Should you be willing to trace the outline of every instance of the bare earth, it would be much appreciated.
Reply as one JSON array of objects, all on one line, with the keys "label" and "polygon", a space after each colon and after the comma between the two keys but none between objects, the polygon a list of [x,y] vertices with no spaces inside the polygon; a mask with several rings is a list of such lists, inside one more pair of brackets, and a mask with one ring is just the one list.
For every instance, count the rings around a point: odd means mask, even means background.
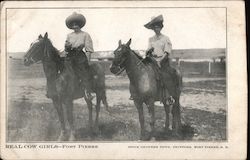
[{"label": "bare earth", "polygon": [[[170,133],[163,132],[165,118],[164,109],[161,104],[157,103],[155,109],[157,121],[156,126],[158,135],[155,140],[169,140],[202,141],[223,141],[227,139],[226,126],[227,103],[226,88],[226,78],[184,78],[184,86],[180,101],[181,105],[181,112],[183,127],[183,136],[181,138],[173,138]],[[31,141],[56,141],[58,135],[60,130],[60,125],[57,114],[52,104],[52,101],[45,96],[46,84],[45,78],[36,75],[28,76],[12,75],[8,78],[8,117],[7,134],[8,141],[20,141],[24,142]],[[74,115],[77,141],[87,141],[91,140],[100,141],[134,141],[139,139],[139,124],[137,111],[132,101],[129,100],[129,95],[128,86],[129,82],[126,77],[122,77],[106,76],[107,96],[108,101],[111,111],[111,115],[101,106],[99,132],[94,135],[90,134],[88,127],[88,110],[85,101],[81,99],[74,101]],[[144,110],[147,122],[150,120],[146,106]],[[149,126],[147,125],[148,131]]]}]

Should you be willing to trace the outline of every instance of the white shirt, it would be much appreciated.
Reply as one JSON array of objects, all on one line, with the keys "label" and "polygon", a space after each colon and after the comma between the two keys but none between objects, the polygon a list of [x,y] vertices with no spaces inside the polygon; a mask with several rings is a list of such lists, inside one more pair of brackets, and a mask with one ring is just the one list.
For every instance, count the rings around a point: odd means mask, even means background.
[{"label": "white shirt", "polygon": [[157,60],[163,59],[161,58],[164,57],[166,53],[165,52],[169,53],[170,54],[169,56],[171,57],[172,48],[172,44],[169,38],[166,36],[162,34],[158,36],[156,35],[154,36],[149,38],[149,42],[148,49],[152,48],[153,46],[154,50],[153,55],[157,55],[159,57],[157,58],[155,59]]},{"label": "white shirt", "polygon": [[94,52],[92,39],[91,39],[90,35],[87,32],[81,31],[77,32],[73,32],[67,35],[67,41],[66,39],[67,43],[68,43],[72,45],[72,48],[77,48],[82,45],[83,45],[86,52],[92,53]]}]

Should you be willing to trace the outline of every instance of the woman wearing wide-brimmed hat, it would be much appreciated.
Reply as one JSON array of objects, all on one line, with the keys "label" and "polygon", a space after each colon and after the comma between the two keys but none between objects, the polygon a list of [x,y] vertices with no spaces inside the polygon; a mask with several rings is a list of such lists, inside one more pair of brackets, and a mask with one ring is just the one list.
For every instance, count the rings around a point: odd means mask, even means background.
[{"label": "woman wearing wide-brimmed hat", "polygon": [[164,70],[164,71],[169,73],[174,79],[174,81],[179,81],[178,78],[179,76],[180,78],[180,73],[174,68],[170,65],[172,55],[172,44],[168,36],[165,35],[161,33],[162,28],[164,27],[163,22],[164,20],[162,15],[158,15],[160,16],[154,17],[151,20],[151,21],[144,25],[145,28],[150,29],[154,31],[155,35],[149,38],[147,54],[151,54],[154,59],[153,62],[157,61],[156,62],[158,63],[155,63],[156,67],[158,67],[163,68],[160,70]]},{"label": "woman wearing wide-brimmed hat", "polygon": [[152,18],[151,21],[144,25],[147,29],[150,29],[154,31],[155,35],[149,38],[148,45],[148,51],[152,53],[153,56],[157,62],[160,68],[163,59],[171,55],[172,48],[172,44],[168,36],[165,35],[161,33],[161,31],[164,25],[163,24],[163,17],[164,16],[160,15]]},{"label": "woman wearing wide-brimmed hat", "polygon": [[[89,71],[89,69],[88,56],[90,60],[90,54],[94,52],[92,40],[90,36],[87,32],[81,30],[81,28],[85,26],[86,22],[86,21],[85,17],[81,14],[74,12],[73,14],[66,18],[66,25],[68,28],[73,30],[73,32],[67,35],[67,39],[65,43],[65,51],[67,52],[66,59],[72,61],[73,67],[75,71],[76,75],[81,81],[86,90],[88,98],[90,99],[94,98],[91,95],[91,79]],[[86,55],[87,53],[88,57]]]},{"label": "woman wearing wide-brimmed hat", "polygon": [[[161,33],[162,28],[164,27],[163,22],[163,17],[164,16],[160,15],[152,18],[151,21],[144,25],[147,29],[150,29],[154,31],[155,35],[149,38],[148,44],[148,48],[146,52],[146,53],[148,57],[151,57],[151,60],[155,66],[154,69],[157,71],[155,72],[160,74],[160,67],[164,67],[164,70],[168,72],[175,78],[177,73],[175,69],[170,66],[170,57],[172,50],[172,44],[168,36],[165,35]],[[133,99],[133,85],[132,87],[132,94],[130,98],[131,99]],[[160,75],[159,76],[158,74],[157,79],[160,79]],[[172,98],[171,96],[170,94],[170,98]]]}]

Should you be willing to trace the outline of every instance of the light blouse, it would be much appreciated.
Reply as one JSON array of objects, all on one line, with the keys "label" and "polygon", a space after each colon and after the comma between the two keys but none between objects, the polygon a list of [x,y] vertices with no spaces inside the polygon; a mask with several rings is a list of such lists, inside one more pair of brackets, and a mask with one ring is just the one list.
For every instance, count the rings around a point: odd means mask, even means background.
[{"label": "light blouse", "polygon": [[77,32],[73,32],[67,35],[67,38],[66,43],[67,43],[71,44],[72,48],[77,48],[81,46],[81,44],[87,53],[92,53],[94,52],[92,39],[91,39],[90,35],[87,32],[81,31]]},{"label": "light blouse", "polygon": [[153,55],[154,55],[158,56],[155,58],[157,61],[162,59],[166,54],[166,52],[168,53],[171,58],[172,46],[172,44],[169,38],[166,36],[162,34],[158,36],[157,35],[153,35],[155,36],[149,38],[148,49],[152,48],[153,46],[154,50]]}]

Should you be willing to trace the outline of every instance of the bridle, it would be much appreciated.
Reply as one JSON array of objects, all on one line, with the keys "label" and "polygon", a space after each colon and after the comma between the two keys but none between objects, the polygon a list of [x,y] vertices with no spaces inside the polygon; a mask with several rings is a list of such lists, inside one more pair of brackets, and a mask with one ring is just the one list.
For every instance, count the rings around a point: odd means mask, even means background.
[{"label": "bridle", "polygon": [[[122,64],[123,66],[124,64],[127,59],[126,57],[125,59],[118,64],[114,66],[120,67],[119,68],[119,70],[116,74],[115,72],[115,75],[118,75],[122,73],[125,69],[125,67],[122,67],[121,69]],[[139,66],[143,64],[143,59],[139,60],[136,64],[136,66]],[[128,74],[131,72],[129,71],[126,73]],[[133,52],[134,55],[135,53],[131,50],[129,50]]]},{"label": "bridle", "polygon": [[123,63],[127,60],[125,58],[122,62],[116,65],[115,66],[119,68],[119,70],[116,74],[115,72],[115,75],[118,75],[122,73],[125,69],[125,67],[120,68],[122,67],[120,66],[124,64]]},{"label": "bridle", "polygon": [[[43,52],[44,58],[45,56],[50,57],[50,55],[47,48],[47,41],[46,43],[45,39],[43,39],[44,41],[44,47]],[[36,64],[40,62],[40,60],[36,60],[38,61],[34,60],[33,56],[31,56],[31,53],[25,57],[29,58],[27,59],[33,63],[31,64]],[[29,51],[31,48],[27,51],[29,52]]]}]

